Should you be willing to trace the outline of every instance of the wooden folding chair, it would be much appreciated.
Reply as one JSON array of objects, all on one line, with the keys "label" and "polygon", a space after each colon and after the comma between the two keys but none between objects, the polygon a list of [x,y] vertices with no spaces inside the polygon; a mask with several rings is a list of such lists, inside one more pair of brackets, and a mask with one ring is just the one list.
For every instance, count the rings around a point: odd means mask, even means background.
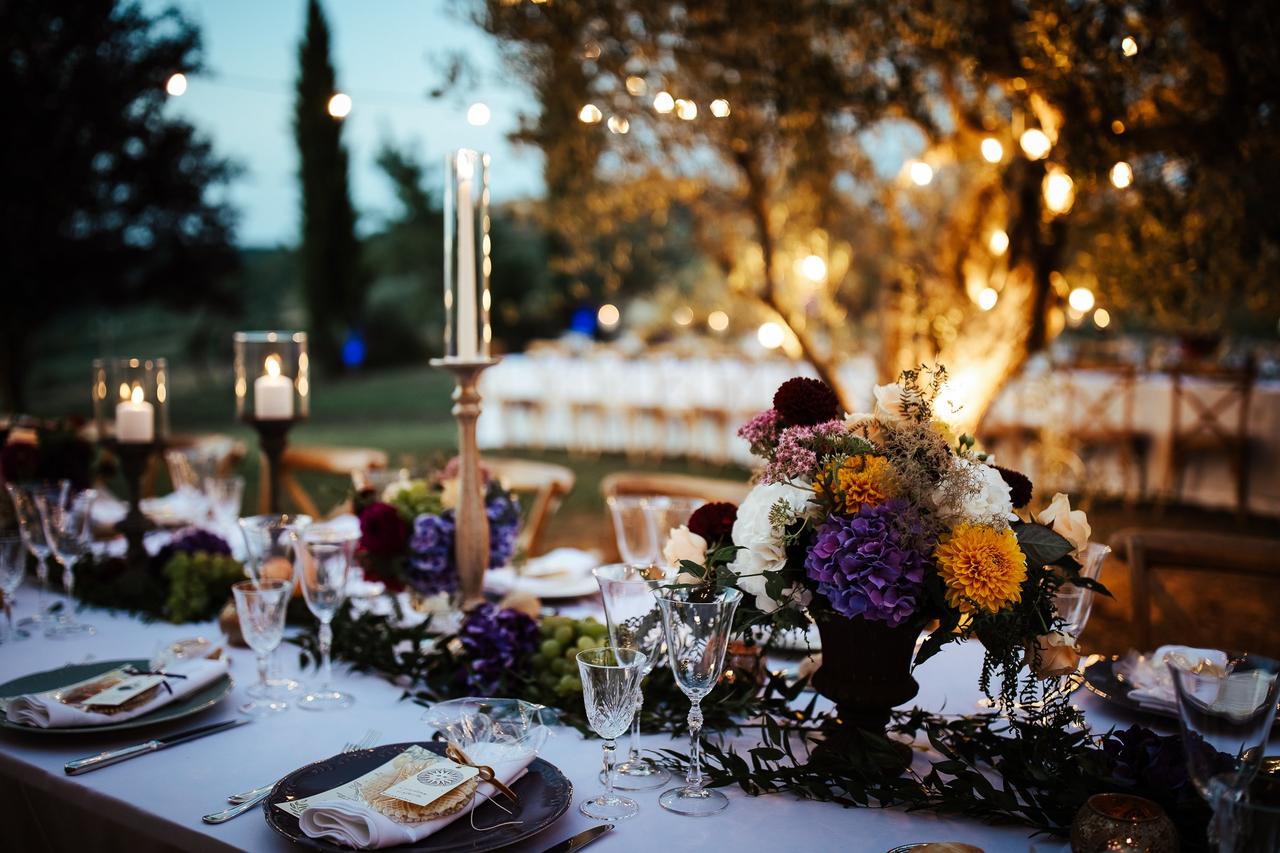
[{"label": "wooden folding chair", "polygon": [[576,476],[572,470],[564,466],[529,460],[510,458],[486,458],[482,462],[504,486],[524,498],[529,495],[529,501],[517,546],[518,550],[529,556],[535,556],[539,553],[547,525],[575,484]]},{"label": "wooden folding chair", "polygon": [[1176,370],[1171,373],[1172,386],[1171,436],[1169,448],[1167,492],[1181,502],[1187,465],[1195,459],[1215,455],[1225,456],[1231,469],[1235,487],[1237,514],[1243,516],[1248,509],[1250,443],[1248,418],[1256,372],[1255,362],[1250,358],[1242,369],[1226,369],[1210,368],[1190,370]]},{"label": "wooden folding chair", "polygon": [[[324,516],[313,499],[294,475],[302,472],[340,476],[351,480],[353,472],[385,469],[388,464],[388,455],[383,451],[369,448],[305,446],[287,448],[283,456],[280,485],[292,500],[299,512],[317,518]],[[264,457],[260,467],[259,494],[259,513],[269,512],[269,471]]]},{"label": "wooden folding chair", "polygon": [[744,481],[720,479],[668,473],[639,471],[622,471],[608,475],[601,481],[601,493],[606,498],[618,495],[654,495],[699,498],[709,501],[724,501],[740,504],[750,490],[750,484]]},{"label": "wooden folding chair", "polygon": [[[1280,540],[1236,535],[1174,530],[1128,528],[1110,537],[1112,546],[1129,567],[1132,641],[1137,649],[1148,652],[1160,644],[1172,642],[1280,655],[1280,631],[1274,621],[1275,585],[1280,573]],[[1160,616],[1154,629],[1153,610]]]},{"label": "wooden folding chair", "polygon": [[[1056,386],[1061,389],[1066,419],[1061,431],[1074,452],[1088,468],[1100,452],[1113,451],[1117,454],[1126,496],[1130,482],[1136,482],[1138,498],[1142,498],[1147,492],[1147,465],[1151,436],[1135,427],[1135,412],[1138,371],[1131,365],[1103,365],[1080,363],[1056,373]],[[1086,375],[1101,380],[1101,384],[1087,382]]]}]

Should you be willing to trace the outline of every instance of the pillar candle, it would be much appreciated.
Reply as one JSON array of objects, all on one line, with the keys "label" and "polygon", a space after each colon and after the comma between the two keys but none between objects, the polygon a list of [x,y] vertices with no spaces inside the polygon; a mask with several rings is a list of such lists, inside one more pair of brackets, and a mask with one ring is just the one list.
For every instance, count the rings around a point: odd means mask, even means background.
[{"label": "pillar candle", "polygon": [[154,406],[143,399],[143,392],[141,386],[134,386],[128,399],[122,400],[116,407],[116,439],[123,443],[148,443],[154,441]]},{"label": "pillar candle", "polygon": [[460,359],[475,359],[477,355],[477,320],[475,220],[473,191],[474,165],[469,152],[459,152],[457,159],[458,182],[457,205],[458,246],[456,285],[457,289],[457,327],[456,331],[457,355]]},{"label": "pillar candle", "polygon": [[289,377],[281,375],[280,357],[276,355],[269,355],[264,362],[264,374],[254,380],[254,417],[259,420],[287,420],[293,418],[294,410],[293,383]]}]

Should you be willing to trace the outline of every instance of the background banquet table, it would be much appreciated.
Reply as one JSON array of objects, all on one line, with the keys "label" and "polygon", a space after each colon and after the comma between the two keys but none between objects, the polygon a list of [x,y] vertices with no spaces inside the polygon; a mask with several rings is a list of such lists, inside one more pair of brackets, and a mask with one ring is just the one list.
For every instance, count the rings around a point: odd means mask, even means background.
[{"label": "background banquet table", "polygon": [[[340,687],[358,697],[353,709],[329,713],[309,713],[297,709],[226,732],[77,777],[63,774],[65,761],[234,716],[256,671],[251,653],[233,648],[230,654],[236,686],[230,698],[198,716],[151,729],[101,736],[0,734],[0,839],[5,850],[282,851],[294,848],[274,833],[256,811],[219,826],[202,825],[199,816],[225,808],[227,794],[263,784],[303,765],[338,752],[346,742],[359,740],[368,728],[380,732],[378,744],[425,739],[431,734],[420,719],[423,708],[401,697],[403,690],[376,676],[341,673]],[[722,849],[727,843],[742,851],[775,850],[783,837],[788,849],[881,851],[906,842],[954,840],[975,844],[990,853],[1028,853],[1029,829],[1016,826],[991,827],[972,821],[897,810],[851,809],[778,795],[751,799],[734,787],[729,810],[710,820],[692,820],[665,813],[657,804],[658,791],[638,792],[641,814],[595,845],[592,851]],[[216,636],[216,625],[149,624],[124,615],[89,609],[82,615],[99,629],[95,636],[63,641],[37,639],[0,647],[0,681],[83,661],[150,656],[161,644],[196,635]],[[513,850],[538,852],[594,823],[576,812],[578,803],[598,789],[599,744],[570,729],[558,729],[542,756],[562,769],[574,784],[574,803],[553,827]],[[972,644],[950,648],[918,670],[921,707],[955,713],[975,711],[981,649]],[[1129,723],[1090,695],[1080,699],[1096,729]],[[22,589],[15,612],[28,614],[36,603],[33,589]],[[645,746],[686,748],[688,743],[650,735]],[[287,646],[280,652],[288,670],[297,668],[296,647]],[[587,601],[571,609],[580,612],[595,607]]]}]

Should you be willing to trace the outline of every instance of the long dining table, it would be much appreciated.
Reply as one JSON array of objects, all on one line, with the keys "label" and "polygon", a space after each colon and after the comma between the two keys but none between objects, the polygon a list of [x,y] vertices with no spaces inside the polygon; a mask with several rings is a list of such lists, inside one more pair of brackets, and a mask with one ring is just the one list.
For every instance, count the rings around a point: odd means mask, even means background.
[{"label": "long dining table", "polygon": [[[257,671],[252,652],[228,647],[234,687],[228,698],[197,716],[108,736],[0,731],[0,849],[7,851],[287,851],[294,845],[271,830],[258,808],[222,825],[205,825],[200,816],[226,808],[228,794],[271,782],[297,768],[329,756],[374,730],[378,744],[428,740],[432,733],[422,719],[423,708],[406,697],[404,689],[380,677],[335,667],[339,687],[357,698],[352,708],[327,713],[292,708],[234,729],[82,775],[66,776],[62,766],[69,760],[236,716]],[[660,789],[635,793],[641,812],[596,843],[594,851],[711,850],[887,851],[901,844],[929,841],[965,842],[990,853],[1067,850],[1019,825],[992,826],[967,819],[893,809],[851,808],[779,795],[753,797],[731,787],[729,808],[712,818],[693,819],[664,812],[657,802]],[[186,638],[219,636],[215,622],[175,625],[86,608],[79,615],[97,629],[93,635],[67,639],[36,638],[0,645],[0,682],[70,664],[103,660],[150,657],[162,646]],[[595,824],[577,811],[579,802],[599,790],[600,744],[569,728],[557,728],[540,755],[561,769],[574,785],[572,805],[554,825],[510,850],[541,851]],[[977,710],[981,650],[975,643],[951,646],[916,670],[921,692],[913,703],[929,710],[964,713]],[[1095,731],[1139,721],[1159,731],[1172,732],[1171,720],[1131,716],[1082,691],[1077,697]],[[279,652],[286,673],[305,681],[315,678],[315,670],[300,671],[298,649],[286,643]],[[688,749],[686,739],[647,734],[644,747]],[[36,607],[36,591],[24,586],[17,596],[15,615],[30,614]],[[598,600],[584,599],[568,608],[576,615],[601,609]],[[922,745],[917,754],[922,767],[928,756]]]}]

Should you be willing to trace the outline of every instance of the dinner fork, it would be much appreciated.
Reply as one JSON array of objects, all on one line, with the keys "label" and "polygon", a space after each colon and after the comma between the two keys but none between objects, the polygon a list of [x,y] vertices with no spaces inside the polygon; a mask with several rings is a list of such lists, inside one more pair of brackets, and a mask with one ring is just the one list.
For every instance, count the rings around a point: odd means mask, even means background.
[{"label": "dinner fork", "polygon": [[[230,820],[251,809],[267,797],[274,788],[276,782],[228,797],[229,802],[237,803],[231,807],[222,811],[202,816],[202,821],[209,824],[219,824]],[[350,753],[367,748],[379,739],[381,733],[376,730],[370,729],[360,741],[354,743],[349,742],[344,745],[341,753]]]}]

